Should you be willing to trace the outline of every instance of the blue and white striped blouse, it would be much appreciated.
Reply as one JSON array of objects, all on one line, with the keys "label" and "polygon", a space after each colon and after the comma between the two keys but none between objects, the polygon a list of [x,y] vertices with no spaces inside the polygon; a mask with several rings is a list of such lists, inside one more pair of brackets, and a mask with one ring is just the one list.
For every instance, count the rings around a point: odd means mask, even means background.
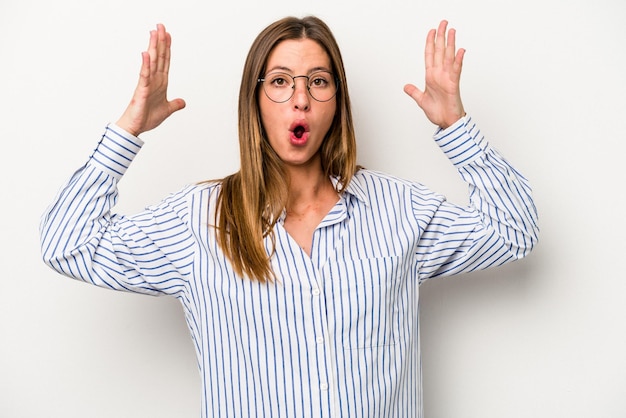
[{"label": "blue and white striped blouse", "polygon": [[275,283],[261,283],[236,276],[216,242],[213,224],[219,183],[192,185],[139,214],[127,217],[110,213],[117,199],[117,183],[141,147],[143,141],[110,124],[87,164],[73,175],[42,219],[41,236],[43,260],[58,272],[109,289],[176,297],[182,304],[197,356],[202,382],[202,417],[422,417],[421,365],[418,314],[419,284],[430,278],[496,266],[526,256],[537,240],[537,216],[528,182],[491,147],[468,116],[434,137],[470,187],[470,206],[459,208],[417,183],[366,170],[359,170],[335,206],[315,230],[309,258],[278,222],[275,228],[276,250],[271,262],[278,279]]}]

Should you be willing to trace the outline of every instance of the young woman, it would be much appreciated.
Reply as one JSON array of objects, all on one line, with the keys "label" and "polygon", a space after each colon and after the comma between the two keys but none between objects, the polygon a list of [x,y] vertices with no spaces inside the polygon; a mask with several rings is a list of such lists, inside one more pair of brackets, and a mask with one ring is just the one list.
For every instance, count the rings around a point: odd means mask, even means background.
[{"label": "young woman", "polygon": [[72,177],[43,217],[41,229],[43,259],[58,272],[105,288],[176,297],[182,303],[197,354],[203,386],[202,414],[206,417],[252,416],[257,417],[422,416],[421,375],[418,312],[419,285],[426,279],[496,266],[528,255],[537,239],[536,213],[527,181],[488,144],[472,120],[466,115],[460,98],[459,84],[464,50],[455,50],[455,32],[444,21],[428,34],[425,53],[426,81],[424,91],[407,84],[405,90],[439,129],[434,138],[470,187],[470,206],[456,206],[421,185],[357,167],[355,141],[346,78],[338,46],[328,27],[316,17],[280,19],[262,31],[252,45],[243,72],[239,103],[240,171],[224,179],[190,186],[139,214],[127,217],[110,213],[117,196],[116,185],[144,143],[137,137],[185,106],[183,99],[167,100],[171,37],[160,24],[151,34],[149,48],[143,55],[140,79],[130,105],[116,124],[109,125],[88,163]]}]

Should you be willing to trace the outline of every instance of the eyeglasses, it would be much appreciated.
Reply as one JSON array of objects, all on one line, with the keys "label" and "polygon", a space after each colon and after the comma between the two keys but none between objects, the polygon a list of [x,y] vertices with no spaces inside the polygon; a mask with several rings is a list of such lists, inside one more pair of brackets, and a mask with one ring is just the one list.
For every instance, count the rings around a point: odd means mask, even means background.
[{"label": "eyeglasses", "polygon": [[293,95],[295,91],[295,80],[298,78],[305,78],[307,90],[313,99],[320,102],[326,102],[332,99],[336,95],[338,81],[331,72],[325,71],[317,71],[308,76],[304,75],[292,76],[286,73],[280,72],[275,72],[268,74],[263,78],[259,78],[256,82],[262,83],[265,94],[271,100],[277,103],[282,103],[288,101]]}]

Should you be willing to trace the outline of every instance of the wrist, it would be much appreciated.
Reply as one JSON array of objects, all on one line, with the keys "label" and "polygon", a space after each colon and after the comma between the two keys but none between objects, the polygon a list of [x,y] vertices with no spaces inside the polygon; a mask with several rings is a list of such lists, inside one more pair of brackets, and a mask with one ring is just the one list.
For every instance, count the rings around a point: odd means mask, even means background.
[{"label": "wrist", "polygon": [[133,125],[125,116],[121,116],[115,124],[118,127],[135,137],[138,137],[142,132],[138,129],[135,127]]},{"label": "wrist", "polygon": [[142,132],[132,128],[132,127],[123,117],[113,124],[113,125],[119,129],[125,132],[131,136],[136,138],[139,139],[139,136]]},{"label": "wrist", "polygon": [[465,111],[461,110],[460,112],[455,112],[455,113],[445,117],[443,123],[439,124],[439,128],[443,130],[445,130],[456,123],[467,115]]}]

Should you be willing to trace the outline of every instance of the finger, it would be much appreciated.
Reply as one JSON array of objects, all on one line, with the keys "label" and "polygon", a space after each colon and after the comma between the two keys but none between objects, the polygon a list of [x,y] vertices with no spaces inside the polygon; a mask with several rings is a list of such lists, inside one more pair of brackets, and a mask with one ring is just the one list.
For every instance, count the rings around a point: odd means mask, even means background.
[{"label": "finger", "polygon": [[457,51],[457,52],[455,57],[453,67],[453,71],[457,74],[461,75],[460,74],[462,70],[463,61],[465,53],[465,49],[461,48]]},{"label": "finger", "polygon": [[419,88],[414,85],[410,84],[408,84],[404,86],[404,92],[412,98],[414,99],[417,104],[421,106],[420,104],[424,93]]},{"label": "finger", "polygon": [[439,25],[436,36],[435,42],[435,46],[434,65],[439,65],[443,62],[444,57],[446,42],[446,30],[448,22],[446,20],[442,20]]},{"label": "finger", "polygon": [[455,54],[456,50],[455,43],[456,30],[451,28],[448,32],[447,41],[445,48],[444,63],[449,66],[453,64],[455,58]]},{"label": "finger", "polygon": [[167,31],[166,33],[166,45],[164,66],[163,70],[166,74],[169,73],[170,64],[171,56],[171,36]]},{"label": "finger", "polygon": [[435,29],[431,29],[427,36],[424,56],[426,69],[431,68],[434,64],[435,37],[436,31]]},{"label": "finger", "polygon": [[167,53],[166,54],[167,46],[167,37],[164,25],[159,23],[157,26],[157,50],[156,48],[157,56],[157,63],[156,72],[162,72],[165,67],[165,61]]},{"label": "finger", "polygon": [[186,107],[186,103],[182,98],[178,98],[173,100],[168,103],[169,105],[170,112],[173,113],[182,109]]},{"label": "finger", "polygon": [[150,42],[148,50],[149,55],[150,59],[150,65],[149,67],[152,74],[156,70],[157,66],[157,46],[158,40],[157,35],[157,31],[153,30],[150,33]]},{"label": "finger", "polygon": [[153,39],[153,32],[155,32],[151,30],[149,33],[149,41],[147,49],[148,52],[153,46],[153,41],[154,43],[155,39]]},{"label": "finger", "polygon": [[140,76],[139,85],[141,87],[145,87],[149,85],[150,79],[150,56],[148,52],[142,52],[142,64],[140,72]]}]

